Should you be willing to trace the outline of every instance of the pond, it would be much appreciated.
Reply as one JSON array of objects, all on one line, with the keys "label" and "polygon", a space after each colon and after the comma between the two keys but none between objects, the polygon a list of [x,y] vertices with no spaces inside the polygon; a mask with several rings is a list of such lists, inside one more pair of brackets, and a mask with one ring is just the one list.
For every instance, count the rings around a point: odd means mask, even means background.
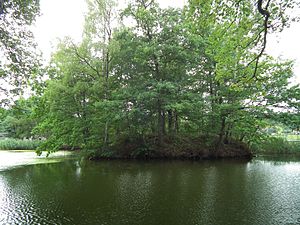
[{"label": "pond", "polygon": [[[52,159],[48,164],[46,159],[34,159],[32,164],[28,159],[26,165],[6,166],[0,170],[0,224],[61,224],[66,225],[70,224],[137,225],[194,225],[199,224],[210,225],[254,225],[258,224],[265,225],[296,225],[300,224],[300,159],[264,158],[256,158],[250,161],[227,160],[215,161],[110,161],[91,162],[63,156],[64,160]],[[18,157],[24,154],[28,157],[28,153],[10,153],[0,152],[1,164],[4,160],[4,154],[12,159],[14,154]]]}]

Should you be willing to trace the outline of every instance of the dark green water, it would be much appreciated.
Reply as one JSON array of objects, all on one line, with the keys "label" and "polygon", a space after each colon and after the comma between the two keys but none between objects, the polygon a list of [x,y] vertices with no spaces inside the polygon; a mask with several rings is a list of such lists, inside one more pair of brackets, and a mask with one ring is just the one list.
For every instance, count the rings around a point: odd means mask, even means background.
[{"label": "dark green water", "polygon": [[0,172],[0,224],[47,224],[56,225],[60,224],[85,225],[91,224],[102,225],[190,225],[198,224],[209,225],[254,225],[258,224],[265,225],[300,225],[300,160],[286,161],[270,159],[255,159],[250,162],[240,161],[217,161],[191,162],[187,161],[125,162],[116,161],[108,162],[90,162],[71,160],[56,163],[22,166]]}]

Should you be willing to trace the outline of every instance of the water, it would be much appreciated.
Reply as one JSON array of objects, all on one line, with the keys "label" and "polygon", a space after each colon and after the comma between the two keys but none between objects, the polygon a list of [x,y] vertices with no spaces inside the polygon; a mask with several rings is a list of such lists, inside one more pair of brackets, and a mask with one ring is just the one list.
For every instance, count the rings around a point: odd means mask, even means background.
[{"label": "water", "polygon": [[123,161],[90,162],[79,160],[61,160],[56,163],[36,164],[4,169],[0,172],[0,224],[61,224],[66,225],[70,224],[121,225],[197,225],[236,225],[275,225],[279,224],[288,225],[300,225],[300,159],[287,160],[258,158],[250,162],[242,161],[202,161],[198,162],[180,161],[131,162]]}]

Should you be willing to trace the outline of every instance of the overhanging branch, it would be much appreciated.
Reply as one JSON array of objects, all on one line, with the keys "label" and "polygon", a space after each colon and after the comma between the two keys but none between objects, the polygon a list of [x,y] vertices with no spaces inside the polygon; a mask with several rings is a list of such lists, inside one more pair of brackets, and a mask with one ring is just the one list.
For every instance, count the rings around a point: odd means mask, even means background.
[{"label": "overhanging branch", "polygon": [[272,0],[268,0],[267,4],[266,5],[264,9],[263,6],[263,0],[258,0],[257,7],[259,12],[264,18],[264,30],[263,41],[263,45],[261,50],[258,55],[257,55],[253,61],[255,61],[255,65],[254,72],[252,76],[252,78],[255,78],[257,75],[258,66],[260,58],[261,58],[266,48],[267,43],[268,25],[269,20],[270,16],[270,14],[268,10],[268,7],[271,1]]}]

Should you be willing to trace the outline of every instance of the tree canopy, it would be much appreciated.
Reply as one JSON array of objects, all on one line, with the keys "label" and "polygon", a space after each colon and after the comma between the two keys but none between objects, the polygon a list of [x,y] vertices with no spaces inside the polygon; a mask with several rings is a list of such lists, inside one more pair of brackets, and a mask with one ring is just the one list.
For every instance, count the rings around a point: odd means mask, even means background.
[{"label": "tree canopy", "polygon": [[35,20],[36,17],[39,13],[39,0],[28,0],[24,1],[14,0],[1,0],[0,3],[0,73],[0,83],[1,81],[0,93],[3,100],[7,96],[9,91],[19,92],[23,89],[27,79],[37,74],[39,63],[37,59],[37,53],[36,46],[33,35],[31,31],[31,26]]}]

